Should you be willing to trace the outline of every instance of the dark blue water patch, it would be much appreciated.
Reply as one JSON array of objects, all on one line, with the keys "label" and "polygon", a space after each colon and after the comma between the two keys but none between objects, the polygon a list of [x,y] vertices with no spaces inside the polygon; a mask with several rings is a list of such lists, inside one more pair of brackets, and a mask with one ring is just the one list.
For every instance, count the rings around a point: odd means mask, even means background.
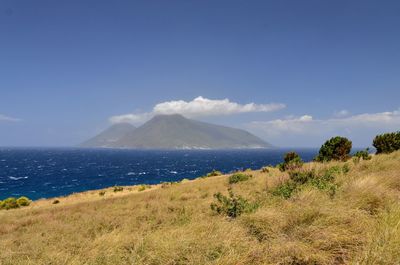
[{"label": "dark blue water patch", "polygon": [[[12,196],[27,196],[32,199],[56,197],[87,190],[99,189],[116,185],[154,184],[170,181],[178,181],[185,178],[192,179],[203,175],[215,169],[226,173],[247,168],[258,169],[266,165],[275,165],[282,161],[283,155],[290,149],[231,150],[178,150],[174,151],[102,149],[52,148],[0,148],[0,199]],[[294,149],[300,154],[304,161],[310,161],[317,153],[317,149]]]}]

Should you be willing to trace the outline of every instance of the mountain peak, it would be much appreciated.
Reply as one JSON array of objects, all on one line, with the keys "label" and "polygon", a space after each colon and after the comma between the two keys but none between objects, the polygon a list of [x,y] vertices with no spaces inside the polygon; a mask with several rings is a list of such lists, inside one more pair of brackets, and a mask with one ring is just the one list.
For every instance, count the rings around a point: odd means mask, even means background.
[{"label": "mountain peak", "polygon": [[272,146],[259,138],[244,130],[227,127],[203,122],[186,118],[180,114],[163,114],[157,115],[138,128],[134,129],[130,129],[128,124],[126,129],[124,124],[122,128],[112,127],[89,141],[91,147],[110,147],[140,149],[214,149],[255,148],[267,148]]},{"label": "mountain peak", "polygon": [[175,113],[173,114],[158,114],[154,116],[151,120],[152,120],[156,119],[154,120],[167,119],[188,119],[181,114]]}]

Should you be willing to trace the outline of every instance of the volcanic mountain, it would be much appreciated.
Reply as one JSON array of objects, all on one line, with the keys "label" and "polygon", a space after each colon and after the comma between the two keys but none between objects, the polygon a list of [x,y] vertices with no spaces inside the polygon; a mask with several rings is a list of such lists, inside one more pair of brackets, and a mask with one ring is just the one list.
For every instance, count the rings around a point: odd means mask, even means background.
[{"label": "volcanic mountain", "polygon": [[186,118],[178,113],[171,115],[157,115],[141,126],[135,129],[129,130],[118,139],[106,140],[108,146],[91,146],[94,147],[110,147],[119,148],[142,149],[220,149],[253,148],[267,148],[272,146],[259,138],[244,130],[202,122]]}]

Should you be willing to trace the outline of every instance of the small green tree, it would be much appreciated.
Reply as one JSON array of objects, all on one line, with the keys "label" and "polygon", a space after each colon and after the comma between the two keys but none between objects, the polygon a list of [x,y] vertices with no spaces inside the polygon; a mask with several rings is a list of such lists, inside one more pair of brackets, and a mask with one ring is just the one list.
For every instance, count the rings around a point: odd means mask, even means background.
[{"label": "small green tree", "polygon": [[400,131],[396,132],[388,133],[381,134],[376,136],[373,141],[373,145],[376,149],[376,154],[386,153],[390,153],[400,149]]},{"label": "small green tree", "polygon": [[321,162],[335,160],[345,161],[350,157],[349,154],[351,150],[352,146],[352,142],[346,138],[344,137],[337,136],[330,139],[323,144],[320,149],[318,155],[315,159],[315,161]]},{"label": "small green tree", "polygon": [[211,210],[219,214],[223,214],[229,216],[227,217],[235,218],[246,212],[250,212],[256,209],[257,205],[253,203],[249,203],[247,200],[240,196],[234,194],[231,188],[228,189],[229,197],[223,195],[219,192],[213,195],[217,202],[210,204]]},{"label": "small green tree", "polygon": [[370,154],[369,153],[369,148],[364,149],[366,150],[357,151],[354,155],[354,157],[358,159],[359,160],[361,159],[366,160],[370,160],[372,158]]},{"label": "small green tree", "polygon": [[292,151],[285,154],[283,163],[278,164],[278,168],[282,171],[298,169],[302,167],[303,163],[302,159],[301,158],[296,152]]}]

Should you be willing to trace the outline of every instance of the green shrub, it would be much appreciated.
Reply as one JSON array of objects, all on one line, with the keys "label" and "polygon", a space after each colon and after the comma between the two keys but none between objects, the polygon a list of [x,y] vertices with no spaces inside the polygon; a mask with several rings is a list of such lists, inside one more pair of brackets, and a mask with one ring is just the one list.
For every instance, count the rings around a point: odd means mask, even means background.
[{"label": "green shrub", "polygon": [[275,188],[272,190],[272,194],[275,196],[284,197],[282,198],[287,199],[291,197],[295,191],[296,191],[297,187],[296,183],[290,180],[288,180]]},{"label": "green shrub", "polygon": [[53,201],[52,204],[59,204],[61,202],[57,199]]},{"label": "green shrub", "polygon": [[348,139],[344,137],[337,136],[330,139],[323,144],[320,149],[318,155],[315,159],[316,161],[321,162],[329,161],[334,160],[346,161],[350,156],[349,155],[350,152],[352,147],[352,142],[348,140]]},{"label": "green shrub", "polygon": [[310,180],[310,185],[320,190],[328,191],[328,192],[331,197],[335,195],[338,186],[334,183],[335,177],[335,175],[339,174],[343,171],[342,170],[339,166],[334,166],[324,171],[323,174],[311,179]]},{"label": "green shrub", "polygon": [[269,167],[262,167],[261,169],[261,173],[269,173],[270,172]]},{"label": "green shrub", "polygon": [[289,172],[289,176],[291,180],[297,184],[301,185],[306,183],[312,179],[316,178],[315,172],[313,170],[311,171],[293,171]]},{"label": "green shrub", "polygon": [[222,175],[222,172],[220,171],[214,170],[208,173],[204,176],[201,177],[204,178],[218,176]]},{"label": "green shrub", "polygon": [[358,151],[356,152],[353,157],[360,159],[358,160],[362,159],[365,160],[369,160],[373,157],[369,154],[369,148],[364,149],[366,150]]},{"label": "green shrub", "polygon": [[106,192],[107,191],[100,191],[99,194],[100,196],[104,196]]},{"label": "green shrub", "polygon": [[164,188],[162,189],[170,187],[172,184],[171,182],[162,182],[161,184],[161,188]]},{"label": "green shrub", "polygon": [[294,193],[300,189],[305,186],[310,186],[316,188],[320,190],[328,191],[331,196],[333,196],[337,189],[337,185],[334,183],[335,175],[341,173],[342,169],[338,166],[334,166],[318,174],[313,170],[309,171],[289,171],[289,179],[272,190],[273,195],[282,197],[286,199],[290,198]]},{"label": "green shrub", "polygon": [[116,192],[120,192],[124,190],[125,189],[121,186],[114,186],[113,191]]},{"label": "green shrub", "polygon": [[303,163],[302,159],[301,158],[297,153],[292,151],[285,154],[284,158],[284,162],[277,165],[277,166],[281,171],[292,170],[298,169],[302,167]]},{"label": "green shrub", "polygon": [[6,199],[2,201],[1,201],[0,205],[0,209],[4,209],[8,210],[10,209],[19,208],[19,206],[17,202],[17,199],[13,197],[10,197]]},{"label": "green shrub", "polygon": [[19,198],[16,201],[19,207],[20,206],[29,206],[31,202],[31,200],[29,200],[29,198],[23,196]]},{"label": "green shrub", "polygon": [[376,149],[376,154],[385,153],[390,153],[400,149],[400,131],[397,132],[387,133],[379,135],[376,136],[373,141],[373,145]]},{"label": "green shrub", "polygon": [[253,203],[249,203],[247,200],[240,196],[236,196],[233,192],[232,189],[228,189],[229,197],[223,195],[219,192],[213,195],[217,202],[210,205],[212,211],[217,213],[226,215],[231,218],[235,218],[246,212],[252,212],[257,208],[257,204]]},{"label": "green shrub", "polygon": [[345,174],[349,172],[350,170],[350,168],[348,164],[346,164],[348,163],[344,164],[342,168],[342,172]]},{"label": "green shrub", "polygon": [[138,191],[143,191],[151,187],[150,185],[141,185],[138,187]]},{"label": "green shrub", "polygon": [[244,181],[246,181],[252,177],[252,175],[241,173],[236,173],[232,175],[229,178],[229,184],[232,184]]}]

